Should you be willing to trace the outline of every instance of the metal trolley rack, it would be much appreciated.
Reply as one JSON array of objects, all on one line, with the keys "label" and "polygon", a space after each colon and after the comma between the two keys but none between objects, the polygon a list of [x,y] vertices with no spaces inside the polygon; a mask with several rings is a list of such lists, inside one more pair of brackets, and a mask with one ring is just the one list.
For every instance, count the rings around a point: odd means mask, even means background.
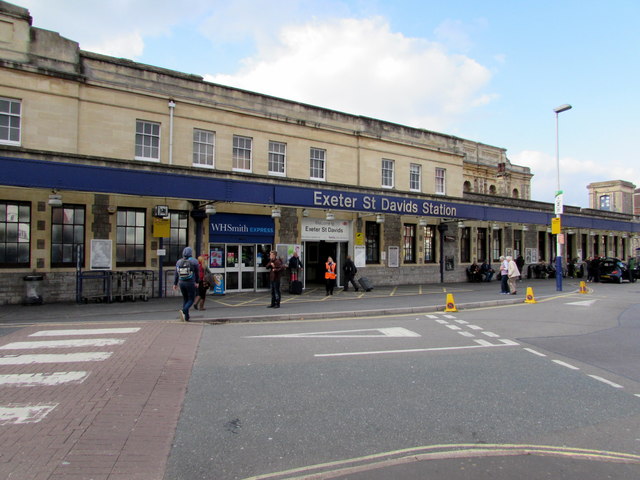
[{"label": "metal trolley rack", "polygon": [[112,282],[113,272],[109,271],[92,271],[84,272],[80,270],[76,272],[76,299],[77,303],[87,303],[91,300],[102,301],[108,303],[113,301],[111,286]]},{"label": "metal trolley rack", "polygon": [[123,296],[128,298],[132,301],[139,299],[146,301],[150,298],[152,298],[155,290],[155,272],[152,270],[132,270],[125,272],[125,285],[126,287]]}]

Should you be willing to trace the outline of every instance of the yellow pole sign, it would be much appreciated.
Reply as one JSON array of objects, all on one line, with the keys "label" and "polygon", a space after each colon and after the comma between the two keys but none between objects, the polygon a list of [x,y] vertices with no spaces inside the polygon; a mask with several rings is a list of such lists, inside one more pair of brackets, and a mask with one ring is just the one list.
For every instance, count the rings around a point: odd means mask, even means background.
[{"label": "yellow pole sign", "polygon": [[358,232],[357,232],[355,236],[355,244],[361,246],[365,244],[364,235],[364,233]]},{"label": "yellow pole sign", "polygon": [[555,217],[551,219],[551,224],[552,234],[560,234],[561,232],[561,218],[559,217]]},{"label": "yellow pole sign", "polygon": [[167,219],[155,217],[153,219],[153,237],[161,237],[166,238],[171,236],[170,231],[170,219]]}]

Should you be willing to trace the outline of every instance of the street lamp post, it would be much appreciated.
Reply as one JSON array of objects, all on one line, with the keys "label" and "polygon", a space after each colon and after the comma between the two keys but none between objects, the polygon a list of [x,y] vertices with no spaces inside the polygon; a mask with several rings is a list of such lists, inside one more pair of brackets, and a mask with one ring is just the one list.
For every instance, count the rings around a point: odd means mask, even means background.
[{"label": "street lamp post", "polygon": [[[565,104],[553,109],[556,115],[556,154],[557,176],[557,188],[555,202],[556,207],[555,208],[556,217],[558,220],[558,224],[561,225],[561,216],[563,208],[562,196],[562,192],[560,188],[560,170],[559,147],[559,114],[572,108],[570,104]],[[556,232],[556,291],[562,291],[562,275],[563,271],[562,264],[562,255],[561,232]]]}]

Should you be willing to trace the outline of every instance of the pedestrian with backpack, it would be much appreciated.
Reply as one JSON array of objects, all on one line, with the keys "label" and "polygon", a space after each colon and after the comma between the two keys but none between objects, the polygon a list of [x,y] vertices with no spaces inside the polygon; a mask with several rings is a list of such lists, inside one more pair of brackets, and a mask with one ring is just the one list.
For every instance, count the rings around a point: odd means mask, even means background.
[{"label": "pedestrian with backpack", "polygon": [[180,288],[183,298],[183,306],[179,313],[179,318],[183,321],[188,322],[190,318],[189,314],[189,310],[194,303],[199,283],[200,273],[199,262],[193,258],[193,249],[190,247],[186,247],[183,251],[183,257],[177,261],[176,265],[173,289],[176,290]]}]

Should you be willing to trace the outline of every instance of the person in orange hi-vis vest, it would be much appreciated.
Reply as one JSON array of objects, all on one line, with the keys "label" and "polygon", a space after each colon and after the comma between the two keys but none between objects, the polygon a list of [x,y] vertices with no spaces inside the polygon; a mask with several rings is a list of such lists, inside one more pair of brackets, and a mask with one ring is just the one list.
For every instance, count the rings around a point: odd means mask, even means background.
[{"label": "person in orange hi-vis vest", "polygon": [[333,295],[333,291],[336,283],[336,264],[330,256],[329,256],[325,265],[326,292],[326,295]]}]

